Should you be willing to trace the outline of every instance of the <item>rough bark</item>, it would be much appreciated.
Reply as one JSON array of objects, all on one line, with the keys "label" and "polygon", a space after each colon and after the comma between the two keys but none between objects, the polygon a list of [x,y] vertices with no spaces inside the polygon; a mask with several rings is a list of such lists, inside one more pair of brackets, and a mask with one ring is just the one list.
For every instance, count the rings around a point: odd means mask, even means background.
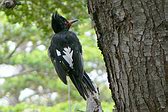
[{"label": "rough bark", "polygon": [[121,112],[168,112],[168,0],[88,0],[88,9],[94,23],[98,41],[98,45],[103,55],[107,70],[108,76],[109,87],[116,105],[116,111]]},{"label": "rough bark", "polygon": [[94,87],[97,88],[96,93],[92,94],[94,93],[90,93],[88,90],[89,94],[89,98],[87,98],[87,103],[86,112],[103,112],[101,105],[100,99],[99,96],[99,92],[97,87],[94,83]]}]

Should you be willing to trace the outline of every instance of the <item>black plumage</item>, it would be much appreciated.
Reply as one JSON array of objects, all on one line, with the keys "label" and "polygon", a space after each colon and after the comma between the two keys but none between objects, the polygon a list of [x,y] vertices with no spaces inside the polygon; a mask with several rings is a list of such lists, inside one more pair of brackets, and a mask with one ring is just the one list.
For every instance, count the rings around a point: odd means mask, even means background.
[{"label": "black plumage", "polygon": [[88,92],[86,91],[90,91],[92,94],[95,90],[95,89],[89,77],[86,73],[83,68],[82,49],[82,47],[79,41],[79,40],[74,32],[69,31],[69,29],[72,23],[76,22],[76,20],[72,21],[68,21],[63,17],[58,14],[53,14],[52,17],[52,29],[53,29],[55,33],[52,38],[50,47],[49,48],[49,54],[52,62],[59,77],[64,83],[65,84],[67,84],[66,76],[69,76],[71,80],[77,89],[81,96],[85,99],[88,97]]}]

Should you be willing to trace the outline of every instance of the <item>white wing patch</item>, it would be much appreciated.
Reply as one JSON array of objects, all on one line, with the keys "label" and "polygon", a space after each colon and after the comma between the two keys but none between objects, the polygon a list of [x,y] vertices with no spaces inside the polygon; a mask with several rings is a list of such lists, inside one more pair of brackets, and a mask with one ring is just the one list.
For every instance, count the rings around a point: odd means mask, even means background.
[{"label": "white wing patch", "polygon": [[61,54],[61,52],[56,49],[57,56],[60,56]]},{"label": "white wing patch", "polygon": [[72,57],[73,53],[73,49],[72,51],[71,48],[68,46],[66,49],[65,47],[63,53],[66,55],[63,55],[63,57],[67,62],[70,66],[72,69],[73,67],[73,61]]}]

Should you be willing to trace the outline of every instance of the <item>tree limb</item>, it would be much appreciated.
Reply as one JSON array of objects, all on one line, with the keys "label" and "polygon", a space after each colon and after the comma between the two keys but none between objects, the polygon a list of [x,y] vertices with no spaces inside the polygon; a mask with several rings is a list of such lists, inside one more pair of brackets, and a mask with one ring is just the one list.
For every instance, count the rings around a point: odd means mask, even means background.
[{"label": "tree limb", "polygon": [[18,42],[18,43],[14,49],[6,58],[6,59],[10,59],[17,49],[20,45],[24,42],[25,38],[21,38],[23,39],[19,41],[21,42]]},{"label": "tree limb", "polygon": [[15,0],[2,0],[1,4],[0,5],[2,7],[9,9],[13,8],[17,5],[20,5],[21,3]]},{"label": "tree limb", "polygon": [[97,85],[93,85],[96,87],[94,88],[97,88],[96,93],[92,94],[93,93],[88,92],[89,94],[89,98],[87,99],[87,103],[86,112],[103,112],[101,105],[101,103],[99,97],[99,92],[97,87],[96,86]]}]

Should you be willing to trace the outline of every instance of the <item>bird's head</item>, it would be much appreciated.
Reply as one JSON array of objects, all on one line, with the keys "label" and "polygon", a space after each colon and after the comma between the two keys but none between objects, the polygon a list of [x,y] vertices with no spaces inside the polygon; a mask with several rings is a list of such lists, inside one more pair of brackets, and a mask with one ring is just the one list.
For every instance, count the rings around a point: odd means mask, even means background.
[{"label": "bird's head", "polygon": [[52,29],[53,29],[55,33],[57,33],[64,30],[69,30],[69,29],[73,23],[77,22],[78,20],[77,19],[68,21],[69,20],[67,20],[63,17],[60,15],[56,13],[55,12],[52,16],[52,21],[51,26],[52,24]]}]

